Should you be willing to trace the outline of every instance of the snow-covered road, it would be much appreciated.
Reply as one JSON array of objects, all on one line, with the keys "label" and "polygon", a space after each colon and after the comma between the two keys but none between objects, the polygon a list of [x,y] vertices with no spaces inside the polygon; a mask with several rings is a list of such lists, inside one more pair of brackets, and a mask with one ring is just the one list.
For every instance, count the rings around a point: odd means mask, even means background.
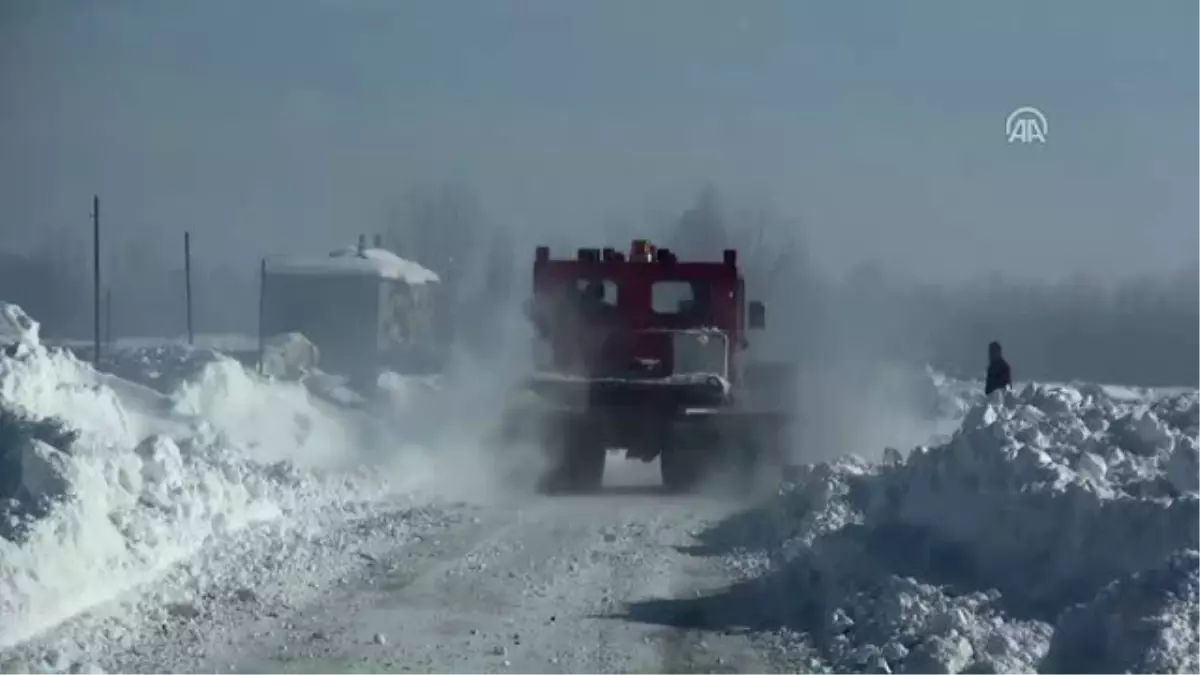
[{"label": "snow-covered road", "polygon": [[[498,484],[488,452],[467,440],[464,448],[420,438],[430,408],[424,382],[390,381],[382,416],[338,403],[313,384],[264,379],[217,353],[177,347],[117,353],[116,377],[40,342],[35,322],[9,304],[10,334],[17,346],[0,356],[0,463],[15,480],[1,496],[13,498],[0,519],[0,672],[342,670],[361,661],[376,669],[660,670],[661,664],[709,659],[758,668],[747,649],[689,638],[658,625],[622,619],[626,606],[727,584],[720,565],[682,553],[692,535],[741,506],[728,498],[662,495],[657,466],[613,458],[602,495],[556,499]],[[55,419],[63,424],[64,435],[41,431]],[[472,504],[449,502],[468,494]]]},{"label": "snow-covered road", "polygon": [[123,374],[104,373],[38,341],[36,324],[13,306],[0,303],[0,338],[10,334],[0,365],[0,672],[575,672],[1195,672],[1200,661],[1200,444],[1200,391],[1028,383],[984,399],[977,383],[956,382],[930,372],[897,371],[887,388],[820,402],[796,466],[764,495],[671,495],[660,490],[657,466],[610,456],[603,492],[550,498],[530,490],[531,457],[499,456],[463,421],[489,393],[447,382],[385,377],[371,400],[343,396],[336,380],[313,373],[300,380],[263,377],[216,353],[179,348],[132,352]]},{"label": "snow-covered road", "polygon": [[[698,596],[730,585],[732,572],[714,560],[689,554],[695,536],[742,505],[725,497],[666,495],[657,486],[656,467],[613,460],[616,477],[600,494],[569,497],[514,496],[476,505],[446,505],[446,513],[413,538],[363,554],[356,569],[297,607],[275,606],[257,600],[241,603],[235,615],[226,607],[193,607],[100,664],[105,670],[127,672],[369,672],[409,670],[447,672],[757,672],[780,670],[753,640],[737,633],[690,630],[698,617],[657,616],[645,621],[628,615],[628,607],[644,602]],[[386,531],[389,518],[406,518],[405,511],[374,519],[374,526]],[[212,595],[236,596],[236,589],[223,589]]]}]

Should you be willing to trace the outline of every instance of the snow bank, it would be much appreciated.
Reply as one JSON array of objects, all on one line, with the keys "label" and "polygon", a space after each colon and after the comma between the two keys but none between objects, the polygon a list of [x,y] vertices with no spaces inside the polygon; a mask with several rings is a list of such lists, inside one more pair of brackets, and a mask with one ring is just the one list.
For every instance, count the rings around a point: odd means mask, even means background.
[{"label": "snow bank", "polygon": [[301,333],[291,332],[273,336],[265,340],[262,356],[262,372],[271,377],[287,379],[297,379],[305,373],[316,369],[319,363],[319,349]]},{"label": "snow bank", "polygon": [[162,394],[169,394],[184,383],[197,377],[208,364],[223,357],[222,353],[209,348],[193,347],[179,343],[168,343],[158,345],[125,347],[119,346],[107,354],[103,369],[123,381],[136,383]]},{"label": "snow bank", "polygon": [[1200,467],[1197,463],[1198,392],[1136,398],[1098,386],[1029,386],[1017,393],[1000,393],[971,409],[950,441],[936,447],[917,447],[905,457],[892,451],[880,465],[853,458],[806,466],[773,502],[712,530],[707,541],[744,572],[787,627],[802,631],[827,667],[838,671],[1017,672],[1041,669],[1072,672],[1197,671],[1197,550],[1200,546]]},{"label": "snow bank", "polygon": [[27,316],[18,306],[9,304],[1,304],[0,309],[0,344],[29,344],[38,343],[40,325]]},{"label": "snow bank", "polygon": [[49,349],[37,340],[36,325],[16,306],[0,303],[7,325],[21,327],[16,344],[0,354],[0,504],[0,649],[9,647],[152,578],[194,553],[211,538],[262,520],[344,508],[382,495],[383,483],[360,473],[327,473],[347,463],[346,455],[363,440],[352,418],[308,396],[303,384],[274,382],[258,378],[228,358],[209,354],[197,372],[168,396],[98,371],[65,351]]},{"label": "snow bank", "polygon": [[221,357],[205,365],[198,376],[182,385],[171,396],[174,413],[202,419],[197,431],[217,442],[235,445],[259,462],[291,461],[302,467],[339,469],[354,466],[360,458],[349,450],[365,444],[365,438],[343,412],[314,399],[303,383],[283,381],[266,382],[232,359]]}]

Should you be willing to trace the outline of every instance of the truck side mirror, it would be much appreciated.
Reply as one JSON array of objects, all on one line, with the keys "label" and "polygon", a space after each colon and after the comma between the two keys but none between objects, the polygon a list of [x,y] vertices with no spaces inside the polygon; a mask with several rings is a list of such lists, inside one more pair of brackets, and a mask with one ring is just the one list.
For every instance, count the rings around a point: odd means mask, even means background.
[{"label": "truck side mirror", "polygon": [[765,305],[760,301],[750,301],[748,304],[748,327],[755,330],[765,328],[765,316],[766,312]]}]

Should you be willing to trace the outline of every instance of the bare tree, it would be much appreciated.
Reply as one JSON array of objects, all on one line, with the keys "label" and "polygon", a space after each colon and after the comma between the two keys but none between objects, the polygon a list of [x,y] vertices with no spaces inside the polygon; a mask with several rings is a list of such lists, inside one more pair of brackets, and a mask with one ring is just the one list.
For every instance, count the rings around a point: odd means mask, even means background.
[{"label": "bare tree", "polygon": [[387,228],[388,240],[399,255],[410,258],[438,273],[442,278],[444,288],[455,296],[480,252],[483,223],[482,211],[474,193],[461,184],[445,182],[440,184],[415,188],[410,190],[404,203],[391,214]]},{"label": "bare tree", "polygon": [[480,347],[488,344],[489,328],[495,323],[496,313],[503,310],[510,299],[515,279],[515,258],[514,243],[510,230],[488,222],[474,193],[459,183],[442,183],[411,189],[402,206],[392,212],[388,229],[388,240],[399,255],[412,259],[438,273],[442,280],[441,289],[446,329],[467,346]]},{"label": "bare tree", "polygon": [[767,351],[793,358],[798,354],[786,348],[802,338],[811,346],[816,340],[812,328],[820,324],[810,319],[822,312],[823,298],[820,282],[811,269],[801,225],[797,222],[790,222],[762,206],[736,208],[729,206],[715,187],[710,185],[702,188],[692,203],[669,228],[666,239],[672,249],[688,258],[719,259],[726,248],[736,249],[750,299],[765,301],[770,307],[772,329],[756,338]]},{"label": "bare tree", "polygon": [[29,278],[21,280],[21,288],[14,299],[24,305],[25,310],[42,323],[44,336],[77,337],[86,335],[90,324],[90,264],[82,240],[82,230],[77,234],[65,228],[48,228],[40,231],[29,257],[30,265]]},{"label": "bare tree", "polygon": [[690,258],[719,258],[723,249],[727,248],[729,237],[729,227],[721,200],[715,187],[710,185],[702,189],[691,206],[680,216],[669,236],[670,247],[681,255]]}]

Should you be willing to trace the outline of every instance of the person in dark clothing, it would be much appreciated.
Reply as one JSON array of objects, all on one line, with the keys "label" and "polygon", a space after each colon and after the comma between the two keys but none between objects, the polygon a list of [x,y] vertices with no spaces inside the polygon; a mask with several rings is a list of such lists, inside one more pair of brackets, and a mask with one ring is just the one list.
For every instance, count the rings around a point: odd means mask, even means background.
[{"label": "person in dark clothing", "polygon": [[994,341],[989,344],[989,361],[986,374],[985,395],[990,395],[994,390],[1010,388],[1012,383],[1010,366],[1003,357],[1001,346],[998,342]]},{"label": "person in dark clothing", "polygon": [[587,283],[581,291],[579,307],[582,318],[589,323],[600,323],[611,318],[613,307],[606,299],[606,291],[605,284],[600,281],[592,281]]}]

